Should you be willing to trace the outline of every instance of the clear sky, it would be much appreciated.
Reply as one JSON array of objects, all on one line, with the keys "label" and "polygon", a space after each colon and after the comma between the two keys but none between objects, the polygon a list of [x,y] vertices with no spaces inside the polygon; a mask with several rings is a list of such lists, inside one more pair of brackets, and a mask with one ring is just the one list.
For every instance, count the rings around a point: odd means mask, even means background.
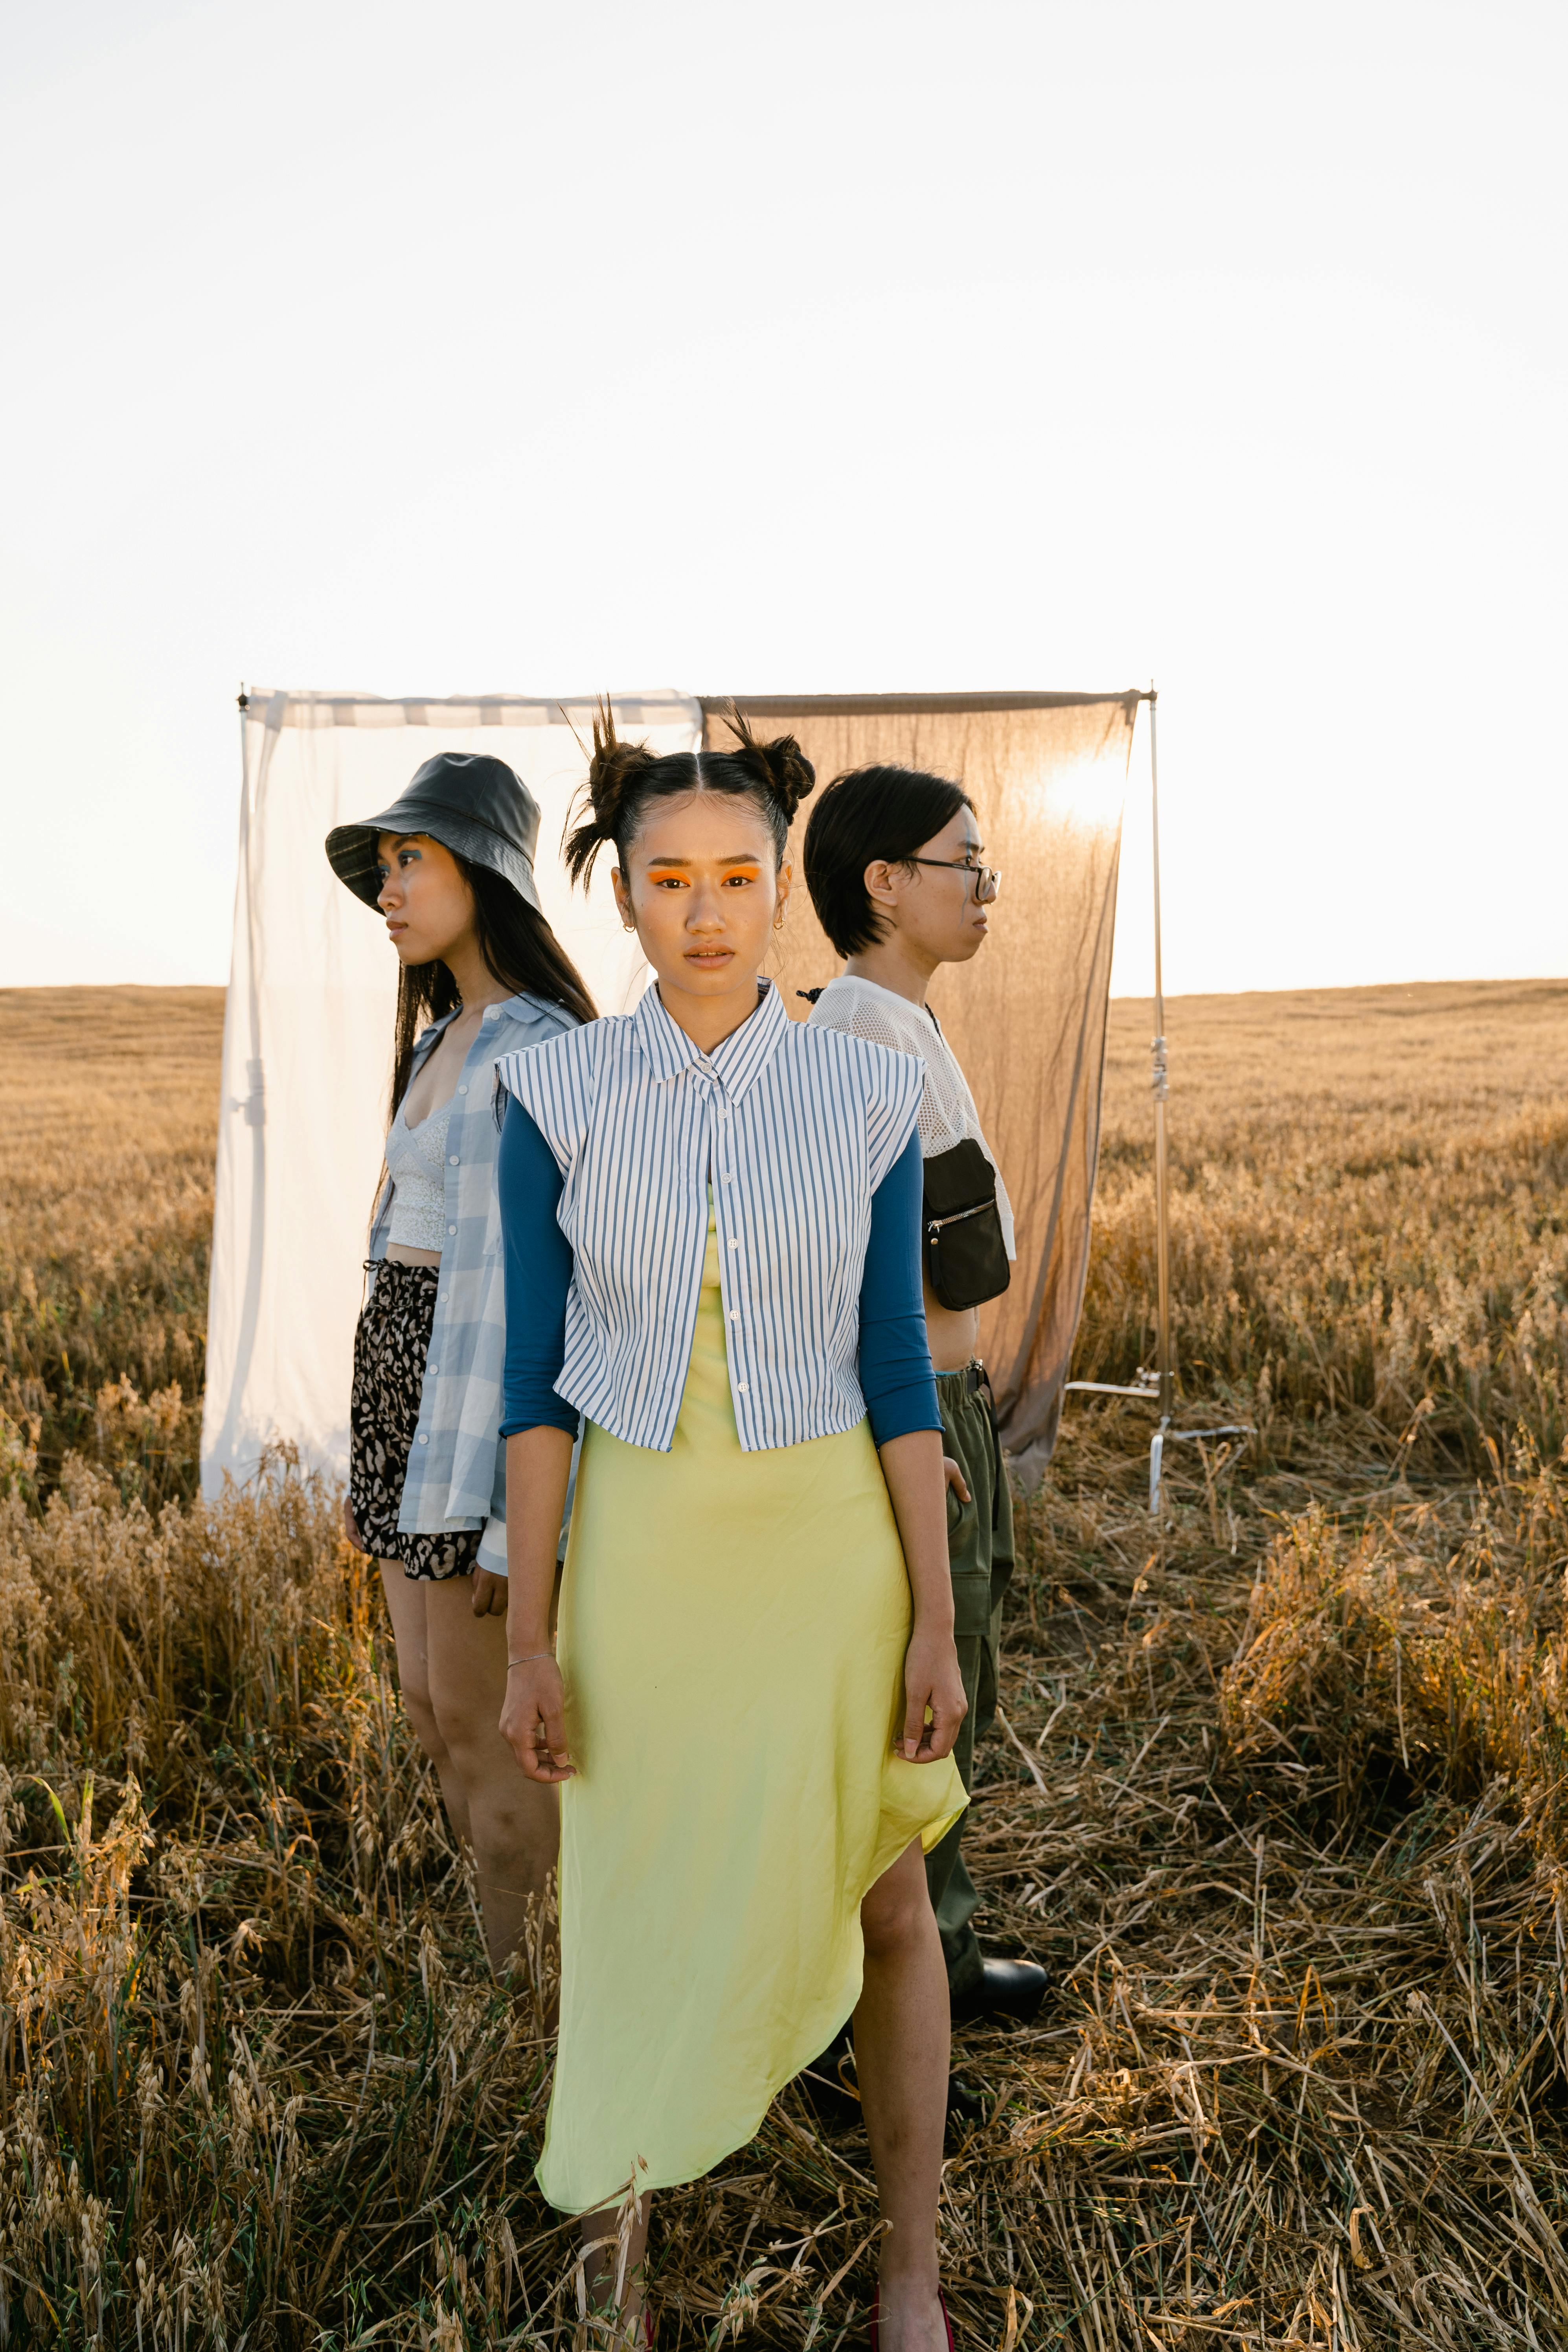
[{"label": "clear sky", "polygon": [[[1169,988],[1183,991],[1567,971],[1564,818],[1565,11],[1559,5],[1128,0],[0,0],[0,200],[4,212],[0,780],[7,853],[0,982],[219,981],[227,975],[241,681],[400,693],[675,686],[699,691],[1160,686]],[[1116,987],[1147,986],[1146,771],[1138,762]]]}]

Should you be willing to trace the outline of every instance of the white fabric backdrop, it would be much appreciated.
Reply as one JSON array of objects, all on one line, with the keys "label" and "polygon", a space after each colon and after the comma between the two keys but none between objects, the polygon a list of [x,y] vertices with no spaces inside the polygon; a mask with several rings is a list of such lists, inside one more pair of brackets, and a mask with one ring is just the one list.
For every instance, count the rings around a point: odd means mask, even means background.
[{"label": "white fabric backdrop", "polygon": [[[252,1475],[269,1444],[291,1442],[304,1464],[341,1476],[346,1470],[352,1350],[368,1228],[384,1133],[397,966],[381,920],[334,877],[323,852],[327,831],[386,808],[426,758],[440,751],[493,752],[515,768],[542,805],[537,877],[542,908],[603,1012],[629,1010],[646,983],[647,967],[616,917],[605,860],[588,900],[570,891],[557,852],[567,808],[583,777],[593,706],[510,697],[444,701],[256,692],[244,717],[244,772],[233,961],[226,1016],[202,1454],[203,1493]],[[695,749],[702,739],[700,705],[674,692],[615,698],[616,723],[662,752]]]}]

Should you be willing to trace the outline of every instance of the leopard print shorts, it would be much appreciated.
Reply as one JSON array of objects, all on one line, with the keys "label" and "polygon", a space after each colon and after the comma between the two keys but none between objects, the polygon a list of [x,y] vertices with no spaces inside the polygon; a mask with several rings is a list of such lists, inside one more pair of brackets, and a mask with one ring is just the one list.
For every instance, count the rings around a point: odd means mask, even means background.
[{"label": "leopard print shorts", "polygon": [[409,1452],[416,1436],[439,1276],[438,1267],[409,1265],[384,1260],[374,1264],[374,1285],[356,1328],[351,1409],[349,1501],[364,1548],[378,1559],[400,1562],[410,1580],[438,1580],[472,1572],[483,1530],[454,1530],[411,1534],[399,1531],[398,1523]]}]

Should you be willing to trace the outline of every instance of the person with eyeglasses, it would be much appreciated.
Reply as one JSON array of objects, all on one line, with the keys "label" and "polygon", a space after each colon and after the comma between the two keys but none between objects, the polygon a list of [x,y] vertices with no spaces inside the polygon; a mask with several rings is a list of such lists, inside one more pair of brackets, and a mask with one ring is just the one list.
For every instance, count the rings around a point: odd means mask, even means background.
[{"label": "person with eyeglasses", "polygon": [[[967,1787],[972,1785],[974,1737],[994,1720],[1003,1604],[1015,1560],[1012,1505],[988,1377],[978,1354],[979,1305],[1005,1288],[1015,1247],[1012,1211],[964,1075],[925,999],[931,981],[942,965],[968,963],[984,944],[1001,875],[987,864],[974,804],[957,782],[912,769],[881,764],[838,776],[815,804],[804,840],[804,876],[819,920],[846,965],[815,997],[810,1020],[920,1057],[925,1074],[918,1123],[925,1180],[924,1305],[943,1431],[950,1557],[957,1644],[969,1706],[954,1752]],[[1046,1987],[1046,1970],[1030,1961],[983,1957],[973,1921],[979,1899],[961,1853],[962,1819],[927,1857],[928,1883],[941,1933],[954,2019],[999,2013],[1027,2021],[1038,2011]],[[967,2113],[964,2087],[954,2083],[950,2104]]]}]

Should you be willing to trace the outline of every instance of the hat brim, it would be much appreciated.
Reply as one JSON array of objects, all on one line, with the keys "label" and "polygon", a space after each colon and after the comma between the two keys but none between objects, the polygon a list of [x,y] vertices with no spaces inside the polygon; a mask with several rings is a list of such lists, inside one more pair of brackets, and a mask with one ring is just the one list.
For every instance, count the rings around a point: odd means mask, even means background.
[{"label": "hat brim", "polygon": [[339,879],[368,906],[376,908],[382,884],[377,855],[381,835],[424,834],[471,863],[480,865],[498,874],[536,911],[542,911],[531,861],[515,846],[481,822],[420,801],[419,795],[409,793],[382,814],[331,829],[325,840],[326,856]]}]

